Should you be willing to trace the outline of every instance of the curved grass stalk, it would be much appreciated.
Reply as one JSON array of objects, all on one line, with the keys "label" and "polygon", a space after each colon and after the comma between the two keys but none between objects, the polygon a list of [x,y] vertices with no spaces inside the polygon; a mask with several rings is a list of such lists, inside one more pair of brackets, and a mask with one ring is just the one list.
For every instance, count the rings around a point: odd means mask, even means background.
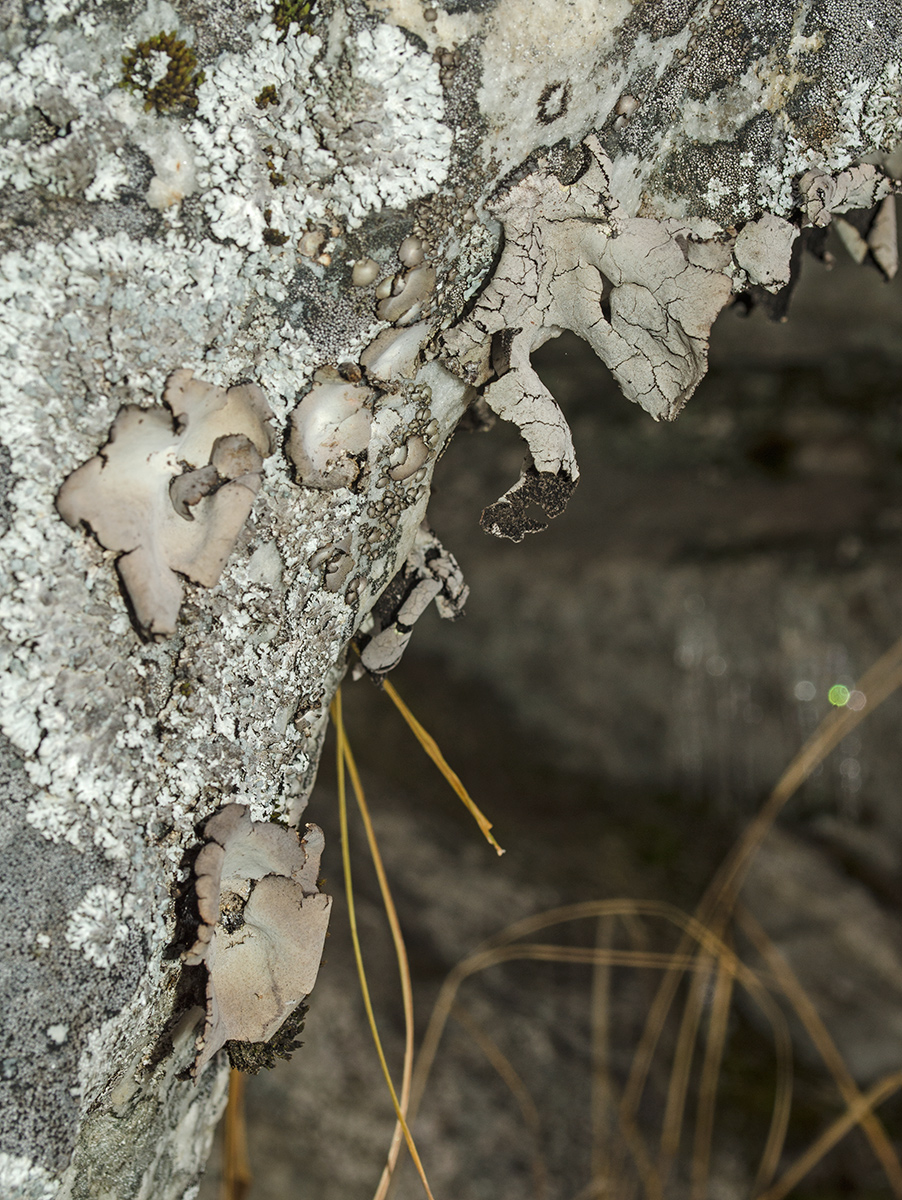
[{"label": "curved grass stalk", "polygon": [[[467,978],[501,962],[517,960],[580,962],[590,964],[641,966],[673,972],[673,956],[644,951],[622,951],[525,943],[517,940],[550,926],[591,917],[638,915],[660,917],[680,929],[726,972],[737,979],[757,1003],[770,1024],[774,1038],[777,1069],[774,1107],[762,1161],[764,1178],[771,1179],[781,1156],[790,1114],[792,1087],[792,1056],[791,1039],[786,1019],[756,974],[738,959],[734,951],[700,921],[665,902],[613,900],[581,903],[561,907],[517,922],[479,947],[449,973],[435,1003],[415,1068],[410,1113],[415,1116],[446,1024],[460,987]],[[634,1157],[648,1200],[661,1200],[665,1192],[659,1170],[653,1165],[634,1121],[621,1119],[621,1131]],[[684,970],[698,959],[683,952],[678,969]]]},{"label": "curved grass stalk", "polygon": [[902,1071],[887,1076],[862,1095],[841,1114],[777,1182],[765,1192],[756,1193],[756,1200],[783,1200],[810,1170],[854,1127],[861,1124],[868,1114],[873,1113],[874,1108],[902,1088]]},{"label": "curved grass stalk", "polygon": [[[399,970],[405,1026],[405,1045],[400,1102],[400,1110],[406,1118],[409,1103],[414,1054],[414,1019],[411,977],[406,947],[363,789],[344,728],[342,732],[345,762],[365,831],[395,949]],[[400,1120],[396,1122],[385,1167],[373,1200],[385,1200],[403,1139],[403,1130]]]},{"label": "curved grass stalk", "polygon": [[[736,914],[739,927],[758,951],[777,983],[791,1003],[824,1063],[833,1076],[842,1097],[848,1106],[859,1102],[862,1094],[816,1009],[787,961],[751,913],[741,905],[737,905]],[[873,1111],[867,1111],[861,1120],[862,1130],[867,1137],[895,1195],[902,1195],[902,1164],[878,1115]]]},{"label": "curved grass stalk", "polygon": [[[762,808],[719,869],[696,910],[696,916],[717,932],[722,932],[729,921],[744,879],[753,858],[785,805],[811,773],[848,733],[872,712],[902,684],[902,642],[901,638],[863,676],[856,687],[867,697],[866,706],[856,711],[846,708],[831,711],[788,766]],[[622,1120],[634,1122],[658,1043],[682,977],[682,966],[676,966],[662,981],[650,1011],[632,1064],[621,1107]],[[667,1149],[672,1145],[676,1134],[677,1114],[682,1112],[687,1077],[684,1073],[671,1084],[667,1109],[671,1115]],[[697,1000],[692,1000],[690,993],[680,1033],[683,1057],[693,1047],[697,1030]],[[688,939],[683,939],[677,953],[684,953],[688,948]],[[766,1184],[763,1161],[758,1186]],[[895,1197],[902,1197],[891,1177]]]},{"label": "curved grass stalk", "polygon": [[361,992],[373,1040],[399,1125],[428,1199],[434,1200],[423,1166],[391,1078],[374,1015],[362,954],[357,926],[350,860],[345,773],[346,757],[348,753],[342,715],[341,693],[339,688],[332,703],[331,712],[336,731],[338,790],[342,856],[350,927]]}]

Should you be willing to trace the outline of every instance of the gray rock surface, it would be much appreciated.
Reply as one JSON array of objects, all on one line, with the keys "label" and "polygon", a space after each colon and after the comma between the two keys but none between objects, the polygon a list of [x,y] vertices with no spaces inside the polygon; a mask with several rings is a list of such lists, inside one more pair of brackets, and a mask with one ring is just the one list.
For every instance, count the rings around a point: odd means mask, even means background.
[{"label": "gray rock surface", "polygon": [[[419,536],[436,462],[479,386],[528,434],[530,492],[558,512],[577,475],[565,422],[550,392],[535,389],[531,356],[544,338],[573,327],[599,347],[632,396],[658,415],[674,416],[702,377],[710,322],[732,295],[772,305],[803,241],[814,244],[836,213],[888,272],[887,206],[900,127],[898,4],[818,2],[799,14],[791,5],[576,3],[555,23],[541,0],[503,0],[430,9],[402,0],[323,0],[296,22],[287,0],[245,0],[234,6],[185,0],[132,7],[96,0],[4,0],[0,25],[0,352],[3,362],[0,480],[8,481],[0,547],[0,728],[17,760],[17,824],[4,867],[3,895],[30,894],[33,917],[11,917],[10,986],[34,980],[39,953],[42,1015],[23,1036],[13,1007],[3,1025],[29,1069],[6,1083],[35,1097],[34,1113],[0,1142],[0,1189],[13,1196],[190,1198],[223,1095],[223,1067],[211,1065],[196,1092],[186,1081],[203,972],[179,964],[194,927],[184,901],[199,824],[226,801],[249,804],[253,819],[300,819],[316,775],[329,704],[353,638],[367,636],[369,616],[406,637],[404,600],[389,589]],[[99,452],[123,406],[156,407],[177,370],[219,388],[255,383],[272,411],[276,450],[262,466],[260,492],[222,567],[187,586],[177,621],[136,625],[116,572],[118,550],[64,524],[55,505],[65,479]],[[299,475],[282,450],[291,415],[317,382],[359,379],[364,362],[374,389],[367,446],[318,411],[305,426],[305,458],[325,462],[316,482]],[[165,510],[167,484],[193,466],[197,518],[219,504],[210,462],[181,463],[176,429],[116,484],[123,506],[154,477]],[[498,325],[467,324],[461,350],[453,326],[481,304],[498,309]],[[364,352],[385,332],[397,339],[373,364]],[[494,495],[507,491],[522,469],[520,447]],[[359,459],[336,488],[328,460]],[[698,586],[681,582],[668,597],[673,612]],[[358,259],[378,263],[378,274],[353,284]],[[880,203],[881,223],[853,216]],[[425,261],[400,250],[415,237]],[[178,521],[193,515],[176,493]]]}]

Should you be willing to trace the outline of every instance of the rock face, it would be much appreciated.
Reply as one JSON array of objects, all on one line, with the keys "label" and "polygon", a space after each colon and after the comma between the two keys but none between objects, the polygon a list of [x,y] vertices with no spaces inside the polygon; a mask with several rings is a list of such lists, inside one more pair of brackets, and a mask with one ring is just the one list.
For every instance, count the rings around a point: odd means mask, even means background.
[{"label": "rock face", "polygon": [[[231,7],[184,0],[131,11],[77,0],[7,1],[0,24],[0,217],[3,363],[0,731],[8,742],[9,838],[2,890],[16,936],[5,979],[28,998],[5,1009],[20,1056],[0,1080],[10,1124],[0,1144],[0,1189],[14,1196],[185,1196],[194,1185],[222,1093],[222,1068],[211,1067],[197,1092],[180,1077],[191,1058],[203,969],[178,965],[197,916],[183,903],[199,826],[226,801],[247,805],[253,820],[301,818],[315,777],[328,707],[352,638],[367,639],[371,611],[399,573],[414,586],[377,625],[404,634],[425,602],[422,529],[434,465],[477,389],[525,431],[529,493],[559,512],[577,477],[568,432],[549,393],[535,392],[530,353],[565,327],[588,336],[632,396],[658,416],[673,416],[702,376],[710,321],[733,294],[765,300],[789,278],[792,253],[837,212],[886,272],[893,267],[887,212],[859,231],[849,211],[881,203],[894,187],[881,167],[899,138],[898,23],[882,3],[813,5],[801,19],[790,7],[578,3],[556,24],[537,0],[420,8],[404,1],[320,0],[309,13],[287,0],[242,0]],[[120,565],[135,553],[74,507],[67,515],[96,529],[98,543],[63,522],[54,505],[64,481],[85,462],[110,462],[126,413],[154,412],[175,372],[219,391],[261,393],[271,414],[272,445],[236,425],[221,435],[245,440],[178,457],[192,427],[165,429],[169,499],[156,488],[169,531],[214,510],[217,550],[210,560],[143,547],[173,572],[162,609]],[[310,421],[309,393],[342,382],[358,387],[354,430]],[[435,599],[451,615],[464,586],[448,566]],[[283,451],[290,424],[303,442],[302,466]],[[499,533],[520,533],[523,521],[495,520]],[[378,670],[397,660],[379,645]]]}]

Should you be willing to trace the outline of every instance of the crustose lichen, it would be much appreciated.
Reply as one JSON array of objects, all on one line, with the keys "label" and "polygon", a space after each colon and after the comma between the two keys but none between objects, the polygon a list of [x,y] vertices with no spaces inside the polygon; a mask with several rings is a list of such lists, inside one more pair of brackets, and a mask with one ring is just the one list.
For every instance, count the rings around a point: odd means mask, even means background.
[{"label": "crustose lichen", "polygon": [[145,101],[145,111],[155,110],[162,113],[181,105],[191,108],[197,108],[196,88],[204,81],[204,73],[196,71],[197,59],[193,49],[173,31],[161,33],[140,43],[123,58],[123,77],[119,86],[143,94]]}]

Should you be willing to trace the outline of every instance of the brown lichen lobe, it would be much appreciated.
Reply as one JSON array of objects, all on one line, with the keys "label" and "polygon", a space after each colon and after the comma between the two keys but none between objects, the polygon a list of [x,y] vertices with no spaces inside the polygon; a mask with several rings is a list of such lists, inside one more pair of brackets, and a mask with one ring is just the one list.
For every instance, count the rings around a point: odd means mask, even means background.
[{"label": "brown lichen lobe", "polygon": [[168,378],[163,397],[166,407],[123,406],[115,418],[106,446],[69,476],[57,494],[58,513],[72,526],[86,525],[106,549],[124,552],[116,563],[140,632],[151,639],[174,634],[183,593],[179,574],[207,588],[216,585],[260,487],[263,459],[272,451],[271,412],[261,390],[252,383],[226,389],[195,379],[189,370],[179,370]]},{"label": "brown lichen lobe", "polygon": [[205,823],[205,843],[195,862],[195,886],[200,923],[194,945],[182,956],[187,965],[205,964],[208,972],[205,1028],[198,1039],[195,1077],[226,1042],[267,1043],[313,988],[320,964],[331,908],[331,897],[318,893],[317,882],[325,837],[317,826],[309,825],[302,841],[296,831],[268,822],[252,822],[246,805],[228,805]]}]

